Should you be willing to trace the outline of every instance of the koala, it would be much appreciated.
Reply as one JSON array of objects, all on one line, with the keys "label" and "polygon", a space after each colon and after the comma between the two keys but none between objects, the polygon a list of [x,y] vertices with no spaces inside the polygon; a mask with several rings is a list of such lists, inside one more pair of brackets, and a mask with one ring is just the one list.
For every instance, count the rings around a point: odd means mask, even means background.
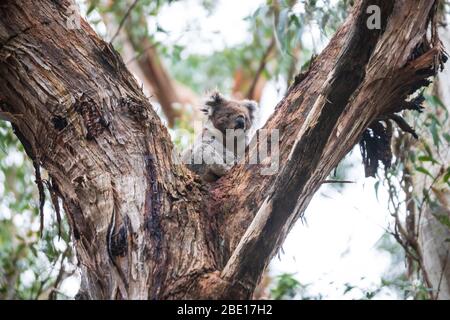
[{"label": "koala", "polygon": [[182,157],[184,163],[188,166],[190,170],[196,173],[206,182],[214,182],[222,176],[236,163],[241,159],[253,133],[256,114],[258,109],[258,105],[255,101],[249,100],[243,100],[239,101],[228,99],[216,91],[209,96],[201,110],[207,116],[207,120],[202,129],[202,132],[196,139],[193,147],[185,152]]}]

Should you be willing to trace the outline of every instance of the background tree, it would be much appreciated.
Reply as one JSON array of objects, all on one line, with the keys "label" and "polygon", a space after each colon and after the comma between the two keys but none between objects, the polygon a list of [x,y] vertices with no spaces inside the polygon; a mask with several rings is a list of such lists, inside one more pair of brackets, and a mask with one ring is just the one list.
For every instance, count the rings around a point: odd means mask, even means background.
[{"label": "background tree", "polygon": [[[387,172],[386,179],[390,188],[392,213],[396,220],[395,228],[393,234],[407,252],[408,274],[411,279],[419,279],[424,282],[425,296],[435,299],[450,300],[450,209],[449,205],[450,169],[449,165],[450,161],[449,145],[450,141],[450,124],[448,107],[450,103],[448,92],[450,76],[448,69],[440,74],[434,85],[425,93],[427,108],[420,114],[410,118],[416,125],[420,139],[416,140],[404,134],[399,134],[394,140],[396,162],[391,171]],[[439,30],[445,46],[450,44],[448,36],[448,27],[444,24]],[[445,17],[444,11],[440,17]]]}]

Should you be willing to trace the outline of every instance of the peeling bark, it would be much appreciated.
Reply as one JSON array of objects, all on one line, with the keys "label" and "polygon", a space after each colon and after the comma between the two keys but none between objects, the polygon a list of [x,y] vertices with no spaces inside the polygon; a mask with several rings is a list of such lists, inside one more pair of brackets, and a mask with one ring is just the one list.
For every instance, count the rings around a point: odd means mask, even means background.
[{"label": "peeling bark", "polygon": [[[437,38],[425,39],[435,3],[429,0],[405,1],[362,0],[355,4],[352,14],[336,34],[322,54],[315,59],[307,73],[298,76],[264,128],[280,130],[280,171],[272,176],[260,175],[261,166],[238,165],[227,175],[212,185],[205,186],[183,166],[174,164],[171,157],[173,149],[168,133],[119,56],[110,45],[99,39],[87,23],[83,21],[79,30],[66,29],[69,1],[9,1],[0,3],[0,113],[8,116],[25,148],[38,164],[47,170],[68,217],[82,274],[80,298],[105,299],[250,298],[264,269],[327,175],[359,140],[364,130],[379,117],[393,112],[435,72],[442,51]],[[375,3],[382,9],[382,30],[366,29],[366,8]],[[410,56],[421,43],[426,51],[417,56]]]}]

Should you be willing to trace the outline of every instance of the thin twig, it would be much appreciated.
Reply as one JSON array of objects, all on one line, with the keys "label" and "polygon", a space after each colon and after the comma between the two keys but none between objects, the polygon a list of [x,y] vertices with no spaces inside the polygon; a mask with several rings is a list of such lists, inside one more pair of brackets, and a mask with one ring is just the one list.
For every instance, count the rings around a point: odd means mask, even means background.
[{"label": "thin twig", "polygon": [[139,0],[134,0],[134,1],[128,9],[121,21],[116,32],[110,41],[110,42],[112,45],[115,39],[118,35],[121,29],[122,29],[125,22],[133,9],[137,4]]},{"label": "thin twig", "polygon": [[322,182],[323,184],[327,183],[334,184],[351,184],[355,183],[355,181],[341,180],[323,180]]},{"label": "thin twig", "polygon": [[416,233],[418,236],[419,232],[419,228],[421,220],[424,207],[425,203],[429,198],[429,195],[436,182],[439,180],[442,175],[443,174],[439,174],[434,177],[432,182],[429,187],[428,187],[420,204],[418,210],[419,208],[419,210],[417,222],[416,228],[417,227]]}]

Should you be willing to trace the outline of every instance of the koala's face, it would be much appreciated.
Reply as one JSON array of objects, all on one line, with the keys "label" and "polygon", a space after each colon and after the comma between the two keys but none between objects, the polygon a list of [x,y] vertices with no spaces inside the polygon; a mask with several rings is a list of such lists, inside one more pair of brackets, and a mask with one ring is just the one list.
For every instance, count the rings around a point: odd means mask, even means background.
[{"label": "koala's face", "polygon": [[251,128],[253,124],[255,111],[257,107],[257,102],[249,100],[236,101],[225,99],[219,92],[214,92],[206,102],[206,106],[203,110],[208,116],[215,128],[216,128],[225,134],[227,129],[238,129],[247,130]]}]

